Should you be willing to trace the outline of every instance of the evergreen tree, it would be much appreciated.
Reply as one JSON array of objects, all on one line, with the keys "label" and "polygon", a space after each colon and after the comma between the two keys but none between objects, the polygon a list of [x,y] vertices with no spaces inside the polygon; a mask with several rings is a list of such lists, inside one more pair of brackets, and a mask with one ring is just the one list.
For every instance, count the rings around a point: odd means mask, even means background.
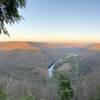
[{"label": "evergreen tree", "polygon": [[23,100],[36,100],[34,96],[24,96],[20,99]]},{"label": "evergreen tree", "polygon": [[7,99],[7,95],[6,90],[3,86],[0,86],[0,100],[6,100]]},{"label": "evergreen tree", "polygon": [[5,24],[14,24],[14,23],[19,21],[19,19],[20,21],[22,17],[19,15],[18,9],[21,8],[25,7],[26,5],[26,0],[0,0],[0,34],[3,33],[7,35],[9,35],[7,30],[5,26]]},{"label": "evergreen tree", "polygon": [[59,72],[57,75],[57,79],[58,89],[58,94],[59,98],[58,96],[59,100],[70,100],[73,96],[73,89],[72,89],[70,81],[68,76],[65,75],[67,74],[63,72]]}]

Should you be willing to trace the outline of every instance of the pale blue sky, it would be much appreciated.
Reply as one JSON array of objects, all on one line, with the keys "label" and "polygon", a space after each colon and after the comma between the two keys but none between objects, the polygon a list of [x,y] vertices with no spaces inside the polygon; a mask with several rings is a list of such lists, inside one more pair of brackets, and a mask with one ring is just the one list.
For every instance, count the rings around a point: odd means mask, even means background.
[{"label": "pale blue sky", "polygon": [[46,41],[53,42],[72,41],[91,42],[100,42],[100,0],[28,0],[26,8],[22,10],[20,10],[20,14],[24,17],[25,20],[24,20],[19,23],[14,24],[16,25],[9,26],[9,25],[7,26],[9,31],[11,35],[11,39],[7,38],[9,37],[1,36],[1,40],[17,40],[38,41]]}]

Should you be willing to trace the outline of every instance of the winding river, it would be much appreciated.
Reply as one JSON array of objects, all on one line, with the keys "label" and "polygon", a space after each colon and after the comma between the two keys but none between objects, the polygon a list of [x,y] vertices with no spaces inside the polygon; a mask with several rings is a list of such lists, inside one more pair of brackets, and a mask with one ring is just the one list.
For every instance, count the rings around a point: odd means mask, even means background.
[{"label": "winding river", "polygon": [[53,73],[54,67],[55,66],[57,62],[56,61],[54,62],[49,66],[48,71],[49,78],[53,77]]},{"label": "winding river", "polygon": [[[53,77],[53,73],[55,65],[60,61],[58,60],[59,61],[54,61],[53,63],[49,65],[48,69],[48,73],[50,79],[51,78]],[[66,60],[71,57],[73,56],[76,57],[79,55],[77,54],[69,54],[66,58]],[[77,69],[78,71],[78,68]]]}]

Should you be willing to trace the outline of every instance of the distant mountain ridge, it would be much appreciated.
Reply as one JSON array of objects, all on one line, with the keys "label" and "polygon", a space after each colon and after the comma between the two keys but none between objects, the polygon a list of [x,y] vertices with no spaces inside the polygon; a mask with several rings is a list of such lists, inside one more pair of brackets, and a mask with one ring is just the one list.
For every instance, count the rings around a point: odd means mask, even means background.
[{"label": "distant mountain ridge", "polygon": [[51,49],[59,48],[63,47],[61,48],[83,48],[95,50],[100,50],[100,43],[92,44],[88,45],[79,43],[65,43],[61,44],[53,43],[55,44],[51,43],[46,43],[32,42],[28,42],[26,41],[22,42],[18,41],[18,42],[13,41],[11,42],[0,42],[0,50],[8,51],[17,50],[30,50],[39,51],[41,46],[45,48],[53,48]]},{"label": "distant mountain ridge", "polygon": [[92,44],[88,47],[91,49],[96,50],[100,50],[100,43],[95,43],[97,44]]},{"label": "distant mountain ridge", "polygon": [[17,50],[33,50],[38,51],[39,49],[38,48],[34,46],[35,47],[31,46],[28,42],[0,42],[0,50],[8,51]]}]

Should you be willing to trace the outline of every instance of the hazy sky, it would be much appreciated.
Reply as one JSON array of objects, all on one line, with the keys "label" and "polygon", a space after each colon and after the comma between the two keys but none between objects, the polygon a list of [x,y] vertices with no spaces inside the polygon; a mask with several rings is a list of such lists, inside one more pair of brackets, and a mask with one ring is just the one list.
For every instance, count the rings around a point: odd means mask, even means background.
[{"label": "hazy sky", "polygon": [[24,40],[31,41],[39,41],[58,42],[63,42],[68,41],[73,42],[71,41],[92,42],[100,42],[100,0],[28,0],[26,9],[20,10],[20,14],[24,17],[25,20],[24,20],[19,23],[14,24],[16,25],[9,26],[9,25],[7,26],[11,36],[11,38],[6,37],[8,36],[1,35],[0,38],[1,42],[3,40],[19,40],[26,41]]}]

